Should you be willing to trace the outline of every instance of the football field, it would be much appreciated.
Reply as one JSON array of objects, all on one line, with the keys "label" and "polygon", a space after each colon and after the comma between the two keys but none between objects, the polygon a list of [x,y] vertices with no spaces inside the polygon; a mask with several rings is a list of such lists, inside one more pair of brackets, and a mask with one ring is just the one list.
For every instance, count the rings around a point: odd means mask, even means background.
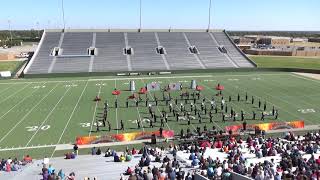
[{"label": "football field", "polygon": [[[108,77],[59,78],[12,80],[0,80],[0,157],[11,154],[20,157],[26,154],[39,153],[43,155],[52,156],[55,152],[55,145],[62,144],[73,144],[77,136],[90,136],[100,134],[113,134],[129,132],[158,130],[160,126],[160,119],[154,124],[154,128],[149,127],[150,116],[144,100],[147,96],[152,105],[155,96],[161,100],[163,95],[161,91],[148,91],[146,95],[141,95],[142,101],[137,108],[133,100],[129,100],[129,108],[126,107],[127,98],[133,94],[129,90],[129,81],[134,79],[137,91],[148,83],[157,82],[163,88],[170,83],[182,83],[183,91],[193,92],[190,88],[191,80],[195,80],[199,86],[203,86],[202,96],[195,106],[200,109],[202,98],[206,98],[206,105],[210,108],[210,101],[214,96],[219,109],[220,107],[221,96],[216,96],[215,86],[219,83],[225,87],[223,93],[227,106],[234,109],[238,114],[243,109],[248,124],[261,123],[260,116],[263,108],[258,109],[258,101],[261,100],[263,106],[266,101],[267,107],[267,113],[271,111],[273,106],[280,112],[277,120],[270,116],[266,117],[264,122],[287,121],[301,120],[305,121],[305,125],[319,124],[320,110],[320,81],[289,73],[276,72],[233,73],[189,74],[154,76]],[[202,114],[202,121],[200,125],[196,115],[189,126],[183,118],[178,121],[170,114],[164,129],[174,130],[177,135],[181,129],[189,128],[193,130],[199,126],[202,130],[205,123],[210,130],[214,125],[219,129],[224,129],[226,125],[243,124],[238,116],[237,121],[229,120],[223,122],[220,109],[217,114],[213,114],[213,123],[209,123],[209,115]],[[100,127],[100,131],[96,133],[96,119],[103,111],[105,99],[108,101],[109,107],[108,119],[111,124],[112,130],[108,132],[108,127]],[[162,110],[168,111],[168,106],[160,100],[155,109],[156,116],[159,116]],[[173,98],[180,98],[181,91],[170,91]],[[114,89],[121,90],[121,94],[117,96],[111,94]],[[184,99],[176,106],[173,100],[174,109],[180,110],[180,103],[185,103]],[[119,130],[121,119],[124,123],[125,131]],[[257,120],[251,120],[253,111],[257,112]],[[103,101],[97,102],[92,100],[97,96],[101,97]],[[138,130],[137,119],[141,119],[142,127]],[[113,107],[116,97],[119,104],[118,108]],[[252,95],[255,99],[255,104],[251,104]],[[241,95],[241,100],[237,101],[237,94]],[[249,96],[247,103],[245,99],[246,92]],[[228,96],[233,97],[230,103]],[[185,105],[188,110],[190,105]]]}]

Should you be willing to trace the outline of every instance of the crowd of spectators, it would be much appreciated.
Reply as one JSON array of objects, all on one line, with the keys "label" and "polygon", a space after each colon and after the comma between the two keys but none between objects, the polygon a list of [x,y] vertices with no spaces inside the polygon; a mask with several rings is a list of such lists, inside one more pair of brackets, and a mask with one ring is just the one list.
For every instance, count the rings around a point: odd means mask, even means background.
[{"label": "crowd of spectators", "polygon": [[[137,180],[193,180],[196,172],[210,179],[217,179],[228,180],[232,178],[232,174],[236,173],[256,180],[305,179],[315,180],[320,179],[320,131],[318,132],[310,132],[304,135],[295,135],[290,132],[285,133],[284,137],[271,137],[267,138],[260,135],[249,135],[245,137],[241,136],[236,137],[232,136],[222,139],[218,138],[208,139],[206,145],[201,141],[195,140],[190,143],[181,142],[178,144],[172,144],[167,148],[162,147],[160,148],[145,146],[140,150],[126,148],[125,152],[117,152],[109,148],[103,153],[101,149],[95,147],[91,149],[91,154],[107,157],[113,157],[114,163],[129,162],[134,158],[140,158],[139,162],[133,167],[127,167],[125,172],[121,175],[120,179]],[[49,162],[49,158],[44,158],[43,162],[43,166],[41,174],[44,180],[51,180],[66,179],[70,180],[75,179],[75,173],[70,173],[67,177],[61,168],[57,173],[54,168]],[[16,159],[2,159],[0,166],[0,170],[5,171],[18,171],[23,166],[32,162],[32,158],[28,154],[21,162]],[[216,156],[206,155],[208,151],[218,152],[226,156]],[[70,156],[76,156],[77,152],[73,151]],[[182,157],[181,153],[187,156]]]},{"label": "crowd of spectators", "polygon": [[22,167],[23,166],[28,165],[26,164],[32,163],[32,158],[28,155],[26,155],[22,160],[18,160],[17,158],[12,159],[10,156],[8,159],[2,159],[0,165],[0,171],[4,171],[8,172],[15,171],[19,171]]}]

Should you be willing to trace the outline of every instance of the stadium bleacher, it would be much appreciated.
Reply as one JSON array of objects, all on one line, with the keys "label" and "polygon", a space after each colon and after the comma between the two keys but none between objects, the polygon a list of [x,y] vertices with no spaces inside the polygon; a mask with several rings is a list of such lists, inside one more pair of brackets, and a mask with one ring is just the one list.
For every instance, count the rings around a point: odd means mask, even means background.
[{"label": "stadium bleacher", "polygon": [[[67,73],[86,72],[92,72],[147,71],[176,70],[205,69],[228,68],[250,68],[256,66],[232,43],[225,31],[217,31],[209,32],[201,31],[197,32],[181,31],[148,31],[144,32],[107,30],[68,30],[64,31],[60,30],[46,30],[43,35],[42,39],[34,55],[24,71],[25,74]],[[164,51],[161,55],[157,50],[158,47],[162,47]],[[226,49],[226,53],[220,52],[219,47]],[[125,54],[125,48],[129,48],[130,54]]]}]

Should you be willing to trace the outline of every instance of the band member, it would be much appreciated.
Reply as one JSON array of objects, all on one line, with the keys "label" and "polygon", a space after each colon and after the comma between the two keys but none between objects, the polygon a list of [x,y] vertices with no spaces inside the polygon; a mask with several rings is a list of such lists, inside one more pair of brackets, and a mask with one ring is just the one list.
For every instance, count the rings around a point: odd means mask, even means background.
[{"label": "band member", "polygon": [[254,110],[253,113],[253,118],[251,119],[255,120],[256,118],[256,114]]},{"label": "band member", "polygon": [[124,130],[124,124],[122,119],[120,122],[120,128],[121,126],[120,130]]},{"label": "band member", "polygon": [[245,121],[242,123],[243,127],[243,131],[246,131],[247,122]]},{"label": "band member", "polygon": [[239,92],[237,97],[238,103],[240,100],[240,95]]},{"label": "band member", "polygon": [[253,95],[251,100],[252,106],[254,103],[254,97]]}]

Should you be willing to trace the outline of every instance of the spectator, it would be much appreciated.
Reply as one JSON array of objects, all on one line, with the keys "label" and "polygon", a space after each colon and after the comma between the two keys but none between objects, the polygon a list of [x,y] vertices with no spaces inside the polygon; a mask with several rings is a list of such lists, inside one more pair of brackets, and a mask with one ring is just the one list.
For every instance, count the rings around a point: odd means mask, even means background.
[{"label": "spectator", "polygon": [[58,173],[58,177],[62,180],[66,179],[65,178],[65,175],[63,171],[62,170],[61,168]]}]

